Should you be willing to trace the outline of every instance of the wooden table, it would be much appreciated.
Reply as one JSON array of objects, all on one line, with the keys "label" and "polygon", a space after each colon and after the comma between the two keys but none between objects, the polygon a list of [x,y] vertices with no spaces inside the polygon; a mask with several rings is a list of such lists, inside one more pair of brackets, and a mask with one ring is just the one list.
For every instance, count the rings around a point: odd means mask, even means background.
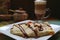
[{"label": "wooden table", "polygon": [[14,39],[13,39],[1,33],[0,34],[0,40],[16,40]]}]

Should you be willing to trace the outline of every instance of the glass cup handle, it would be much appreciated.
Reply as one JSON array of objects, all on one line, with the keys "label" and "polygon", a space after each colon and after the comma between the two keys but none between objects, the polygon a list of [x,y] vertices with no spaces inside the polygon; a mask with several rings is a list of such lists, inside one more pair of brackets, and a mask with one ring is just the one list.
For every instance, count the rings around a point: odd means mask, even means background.
[{"label": "glass cup handle", "polygon": [[51,15],[50,11],[51,12],[50,8],[47,8],[45,12],[44,17],[40,19],[45,19],[49,17]]}]

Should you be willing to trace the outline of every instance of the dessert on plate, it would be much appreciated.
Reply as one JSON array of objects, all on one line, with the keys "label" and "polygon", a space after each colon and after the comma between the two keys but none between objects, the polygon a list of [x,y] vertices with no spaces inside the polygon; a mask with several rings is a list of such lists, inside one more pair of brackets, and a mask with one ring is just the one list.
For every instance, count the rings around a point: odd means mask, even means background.
[{"label": "dessert on plate", "polygon": [[49,35],[53,35],[54,33],[54,31],[48,22],[39,23],[35,22],[27,22],[27,23],[15,24],[13,26],[10,30],[10,31],[12,34],[20,36],[26,38],[37,38],[43,36]]}]

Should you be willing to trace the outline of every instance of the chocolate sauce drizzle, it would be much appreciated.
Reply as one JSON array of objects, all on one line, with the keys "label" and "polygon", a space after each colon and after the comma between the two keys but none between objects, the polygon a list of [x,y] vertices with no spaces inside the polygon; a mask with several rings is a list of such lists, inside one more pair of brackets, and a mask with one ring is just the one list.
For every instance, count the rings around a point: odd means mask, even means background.
[{"label": "chocolate sauce drizzle", "polygon": [[48,25],[46,25],[50,27],[52,26]]},{"label": "chocolate sauce drizzle", "polygon": [[24,37],[28,37],[27,33],[25,31],[20,25],[21,24],[17,24],[19,25],[19,27],[15,25],[15,26],[19,28],[24,35]]},{"label": "chocolate sauce drizzle", "polygon": [[43,31],[42,25],[39,26],[39,31]]},{"label": "chocolate sauce drizzle", "polygon": [[52,29],[50,25],[46,25],[48,26]]},{"label": "chocolate sauce drizzle", "polygon": [[35,25],[35,27],[38,27],[39,31],[43,31],[42,25],[38,26],[39,25]]},{"label": "chocolate sauce drizzle", "polygon": [[[24,35],[24,37],[28,38],[29,37],[28,35],[19,23],[18,26],[14,25],[19,28]],[[37,38],[38,37],[37,30],[32,28],[30,24],[26,24],[33,31],[34,31],[35,34],[35,38]],[[34,27],[38,27],[38,29],[39,31],[43,31],[42,25],[39,26],[38,25],[34,25]],[[19,26],[19,27],[18,27]]]},{"label": "chocolate sauce drizzle", "polygon": [[21,27],[19,23],[18,25],[23,29],[21,29],[23,34],[24,34],[25,37],[29,37],[25,31],[22,27],[22,25]]},{"label": "chocolate sauce drizzle", "polygon": [[28,26],[33,32],[34,30],[34,32],[37,38],[38,34],[37,36],[37,31],[33,29],[29,24]]}]

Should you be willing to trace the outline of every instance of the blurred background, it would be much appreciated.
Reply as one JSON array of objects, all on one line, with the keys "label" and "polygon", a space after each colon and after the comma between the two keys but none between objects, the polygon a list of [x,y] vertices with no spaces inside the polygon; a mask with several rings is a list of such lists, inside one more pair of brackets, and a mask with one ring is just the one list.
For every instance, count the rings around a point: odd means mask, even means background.
[{"label": "blurred background", "polygon": [[[23,17],[22,19],[20,19],[18,18],[20,20],[25,20],[25,19],[41,19],[41,16],[44,15],[45,12],[45,9],[46,9],[46,1],[45,0],[30,0],[30,1],[26,0],[24,1],[24,0],[0,0],[0,22],[1,20],[15,20],[15,18],[14,17],[16,16],[17,19],[17,16],[19,14],[23,16],[20,16],[20,18]],[[23,10],[22,11],[25,11],[25,12],[22,12],[22,14],[21,14],[21,12],[19,13],[19,12],[16,12],[16,10],[21,10],[19,8],[23,8]],[[15,15],[17,13],[17,15]],[[15,11],[15,12],[14,12]],[[4,18],[4,19],[3,19]],[[18,21],[18,20],[17,21]]]},{"label": "blurred background", "polygon": [[[23,21],[23,20],[41,20],[41,19],[44,19],[44,16],[48,15],[47,18],[45,18],[46,20],[48,18],[60,19],[60,5],[59,5],[59,1],[56,1],[56,0],[0,0],[0,22],[4,23],[5,21],[11,21],[9,23],[11,23],[11,22],[19,22],[19,21]],[[3,21],[4,21],[4,22]],[[8,24],[8,23],[7,23]]]}]

